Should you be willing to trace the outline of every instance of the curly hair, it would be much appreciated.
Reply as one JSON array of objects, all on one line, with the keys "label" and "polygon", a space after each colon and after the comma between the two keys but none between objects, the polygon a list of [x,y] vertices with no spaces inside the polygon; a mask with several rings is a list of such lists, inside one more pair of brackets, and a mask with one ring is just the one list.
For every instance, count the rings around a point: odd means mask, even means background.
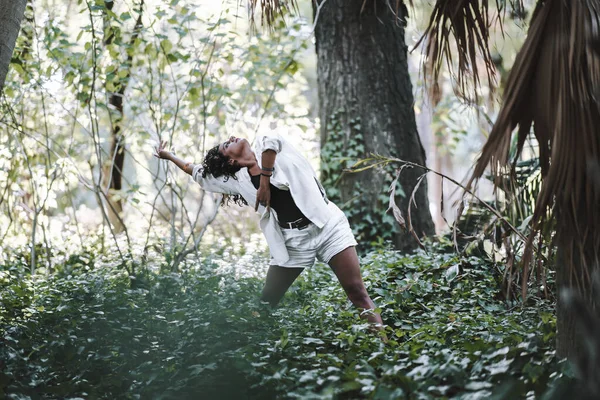
[{"label": "curly hair", "polygon": [[[211,174],[213,177],[217,178],[221,176],[225,176],[225,182],[231,178],[237,180],[237,176],[235,174],[242,168],[238,166],[229,165],[229,157],[222,155],[219,151],[219,145],[209,149],[202,163],[203,168],[202,177],[206,178],[207,174]],[[231,201],[240,206],[249,205],[241,195],[237,194],[238,195],[224,195],[221,204],[223,206],[228,205],[230,201]]]}]

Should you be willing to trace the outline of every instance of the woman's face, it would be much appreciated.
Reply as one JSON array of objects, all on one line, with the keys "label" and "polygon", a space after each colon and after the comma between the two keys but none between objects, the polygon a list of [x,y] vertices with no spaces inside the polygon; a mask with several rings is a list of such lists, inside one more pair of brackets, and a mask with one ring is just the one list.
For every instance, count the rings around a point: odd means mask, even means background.
[{"label": "woman's face", "polygon": [[219,146],[219,152],[223,155],[233,160],[240,159],[248,148],[249,144],[246,139],[238,138],[231,136],[230,138]]}]

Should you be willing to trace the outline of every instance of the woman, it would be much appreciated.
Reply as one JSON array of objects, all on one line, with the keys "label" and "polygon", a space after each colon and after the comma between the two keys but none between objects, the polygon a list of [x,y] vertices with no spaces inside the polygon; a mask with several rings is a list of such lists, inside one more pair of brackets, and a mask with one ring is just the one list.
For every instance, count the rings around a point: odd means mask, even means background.
[{"label": "woman", "polygon": [[[271,255],[271,261],[261,298],[275,307],[287,290],[304,269],[313,266],[316,259],[329,264],[352,303],[359,309],[374,310],[375,306],[367,293],[360,273],[359,262],[355,248],[357,244],[344,214],[336,205],[329,201],[309,162],[280,136],[262,136],[257,138],[253,150],[247,140],[233,137],[208,151],[202,164],[195,165],[177,158],[174,154],[166,150],[163,142],[156,150],[156,157],[170,161],[187,173],[207,191],[229,195],[237,204],[252,204],[261,215],[260,226],[267,240]],[[382,322],[380,315],[372,311],[364,312],[366,320],[381,326]]]}]

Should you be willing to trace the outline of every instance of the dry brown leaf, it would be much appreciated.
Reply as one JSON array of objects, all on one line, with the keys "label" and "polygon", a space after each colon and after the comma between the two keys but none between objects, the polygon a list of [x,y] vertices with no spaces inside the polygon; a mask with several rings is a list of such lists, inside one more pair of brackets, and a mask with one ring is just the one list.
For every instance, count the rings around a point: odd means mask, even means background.
[{"label": "dry brown leaf", "polygon": [[[455,90],[458,96],[469,102],[478,102],[477,90],[480,86],[480,75],[479,62],[483,62],[490,90],[495,87],[496,77],[496,71],[489,47],[489,35],[490,21],[488,0],[437,0],[426,31],[415,46],[416,49],[426,39],[426,61],[423,68],[426,83],[430,88],[430,93],[436,94],[431,88],[438,83],[444,60],[456,82]],[[457,57],[457,64],[455,73],[453,54]]]}]

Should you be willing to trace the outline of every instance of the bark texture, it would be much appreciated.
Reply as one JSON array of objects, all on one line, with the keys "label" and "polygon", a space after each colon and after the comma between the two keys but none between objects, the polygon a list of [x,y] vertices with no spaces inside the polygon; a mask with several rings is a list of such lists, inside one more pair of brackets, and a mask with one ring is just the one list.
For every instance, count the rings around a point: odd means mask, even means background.
[{"label": "bark texture", "polygon": [[[345,143],[351,140],[353,135],[363,134],[364,150],[359,156],[367,156],[372,153],[395,157],[425,165],[426,156],[417,131],[413,106],[414,100],[408,67],[404,25],[401,19],[407,17],[401,14],[398,19],[384,0],[367,1],[327,0],[321,8],[315,32],[317,45],[318,75],[322,149],[326,145],[332,134],[332,126],[338,126]],[[341,207],[355,195],[355,181],[361,188],[367,204],[378,210],[378,218],[371,222],[379,227],[387,206],[382,197],[390,183],[383,172],[371,169],[357,174],[344,174],[338,182],[341,193]],[[427,183],[423,180],[415,196],[416,204],[412,210],[412,220],[415,231],[419,236],[434,234],[434,229],[427,196]],[[397,198],[397,202],[406,218],[411,193],[422,171],[405,169],[400,180],[405,196]],[[407,231],[394,234],[394,243],[399,250],[411,250],[419,245]],[[350,216],[351,225],[360,222],[361,214]],[[406,9],[400,6],[399,13],[405,14]],[[347,154],[336,154],[338,158]]]},{"label": "bark texture", "polygon": [[571,285],[567,284],[569,279],[566,266],[564,264],[564,259],[561,255],[561,251],[559,250],[559,265],[556,271],[557,275],[556,277],[558,293],[556,306],[557,320],[557,332],[556,341],[557,353],[560,357],[567,358],[574,361],[576,356],[582,353],[583,347],[583,342],[577,333],[578,329],[577,322],[577,315],[565,300],[563,293],[564,290],[572,289]]},{"label": "bark texture", "polygon": [[0,0],[0,91],[2,91],[4,86],[6,77],[16,41],[19,33],[21,21],[24,15],[26,4],[26,0]]},{"label": "bark texture", "polygon": [[[597,330],[600,326],[600,295],[598,291],[599,283],[593,281],[600,279],[599,250],[591,245],[592,241],[586,238],[581,238],[582,250],[573,252],[571,248],[559,242],[558,247],[558,264],[556,270],[557,300],[556,308],[557,320],[556,352],[559,357],[568,359],[577,365],[582,372],[588,375],[591,366],[597,369],[590,374],[595,376],[599,374],[600,360],[592,352],[590,355],[590,346],[600,349],[600,338]],[[582,277],[578,280],[573,280],[573,268],[577,276]],[[588,273],[591,278],[587,281],[583,279]],[[597,326],[595,331],[589,327],[593,325]]]}]

